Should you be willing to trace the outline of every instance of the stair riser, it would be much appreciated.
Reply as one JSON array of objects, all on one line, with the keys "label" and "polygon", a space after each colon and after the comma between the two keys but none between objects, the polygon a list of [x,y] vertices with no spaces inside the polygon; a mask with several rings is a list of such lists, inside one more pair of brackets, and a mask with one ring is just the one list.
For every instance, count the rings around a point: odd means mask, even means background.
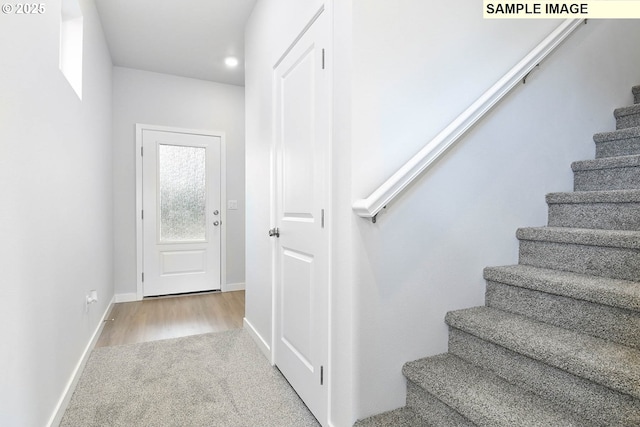
[{"label": "stair riser", "polygon": [[616,129],[623,129],[640,126],[640,113],[636,113],[634,114],[630,114],[622,116],[616,118]]},{"label": "stair riser", "polygon": [[582,245],[530,240],[521,240],[519,254],[520,263],[533,266],[573,272],[617,279],[640,281],[640,251],[632,249]]},{"label": "stair riser", "polygon": [[574,191],[588,191],[611,190],[640,189],[640,167],[622,167],[624,168],[603,169],[578,171],[574,172]]},{"label": "stair riser", "polygon": [[548,215],[548,225],[552,227],[562,227],[615,230],[640,230],[640,203],[554,203],[549,204]]},{"label": "stair riser", "polygon": [[407,381],[407,406],[415,411],[427,424],[440,427],[476,427],[476,425],[465,418],[455,410],[451,408],[428,392],[411,381]]},{"label": "stair riser", "polygon": [[537,361],[499,346],[480,339],[455,328],[450,328],[449,351],[475,365],[491,371],[508,381],[550,400],[559,405],[606,426],[640,425],[640,401],[626,394],[621,393]]},{"label": "stair riser", "polygon": [[596,158],[607,158],[620,156],[635,155],[640,154],[640,137],[635,137],[633,138],[619,139],[617,140],[601,142],[596,143]]},{"label": "stair riser", "polygon": [[560,296],[494,282],[488,281],[486,291],[486,305],[492,307],[519,314],[550,324],[568,329],[577,331],[632,347],[640,349],[640,319],[640,313]]}]

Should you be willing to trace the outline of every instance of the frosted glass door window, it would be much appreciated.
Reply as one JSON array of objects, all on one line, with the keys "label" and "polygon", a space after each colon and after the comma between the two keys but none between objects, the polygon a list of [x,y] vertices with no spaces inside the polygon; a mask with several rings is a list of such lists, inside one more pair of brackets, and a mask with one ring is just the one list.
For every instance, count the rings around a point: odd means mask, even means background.
[{"label": "frosted glass door window", "polygon": [[142,139],[140,161],[142,210],[143,214],[139,221],[142,228],[142,244],[138,252],[143,261],[138,289],[145,297],[215,290],[219,290],[223,281],[222,260],[223,236],[221,223],[224,219],[221,209],[222,194],[223,136],[178,129],[156,129],[152,126],[137,124],[138,140]]},{"label": "frosted glass door window", "polygon": [[197,147],[159,144],[158,166],[160,217],[160,242],[199,241],[206,241],[206,178],[205,165],[206,149],[202,147]]}]

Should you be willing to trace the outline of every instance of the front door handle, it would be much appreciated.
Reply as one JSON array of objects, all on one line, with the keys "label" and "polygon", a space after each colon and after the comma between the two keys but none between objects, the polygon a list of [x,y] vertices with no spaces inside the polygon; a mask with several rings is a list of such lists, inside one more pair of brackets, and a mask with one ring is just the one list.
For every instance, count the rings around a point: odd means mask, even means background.
[{"label": "front door handle", "polygon": [[269,236],[272,237],[276,236],[275,237],[279,238],[280,234],[279,232],[279,228],[277,227],[276,227],[269,230]]}]

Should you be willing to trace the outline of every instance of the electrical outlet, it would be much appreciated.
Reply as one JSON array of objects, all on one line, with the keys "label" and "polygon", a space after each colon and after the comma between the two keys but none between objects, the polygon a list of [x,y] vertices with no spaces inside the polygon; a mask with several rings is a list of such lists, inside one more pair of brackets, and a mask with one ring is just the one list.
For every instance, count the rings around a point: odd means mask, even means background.
[{"label": "electrical outlet", "polygon": [[92,290],[87,294],[86,299],[86,303],[87,305],[95,303],[98,301],[98,297],[97,292],[96,290]]},{"label": "electrical outlet", "polygon": [[98,295],[96,290],[90,290],[88,294],[86,294],[85,299],[85,313],[89,313],[90,306],[98,301]]}]

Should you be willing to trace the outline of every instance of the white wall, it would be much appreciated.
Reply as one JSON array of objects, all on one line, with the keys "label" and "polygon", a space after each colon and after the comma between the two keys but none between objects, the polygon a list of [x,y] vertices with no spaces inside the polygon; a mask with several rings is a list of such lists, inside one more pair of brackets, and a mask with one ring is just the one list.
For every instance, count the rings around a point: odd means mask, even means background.
[{"label": "white wall", "polygon": [[330,402],[330,420],[332,426],[350,426],[356,418],[354,407],[356,400],[354,389],[356,371],[355,360],[354,324],[356,320],[354,316],[359,303],[354,297],[355,284],[357,279],[355,265],[355,243],[358,237],[355,231],[360,219],[354,215],[351,207],[352,199],[352,164],[354,160],[352,153],[352,67],[354,48],[352,40],[352,26],[353,10],[351,1],[334,1],[332,6],[334,23],[333,30],[333,48],[328,56],[333,74],[333,119],[332,164],[333,169],[332,184],[332,217],[330,222],[332,235],[331,254],[332,269],[330,297],[331,309],[331,330],[329,380],[331,385]]},{"label": "white wall", "polygon": [[[631,86],[640,83],[640,52],[634,47],[640,37],[640,21],[594,21],[582,27],[522,84],[415,185],[378,218],[377,225],[360,219],[353,232],[356,269],[354,281],[355,361],[355,413],[358,418],[404,405],[405,386],[400,367],[407,361],[447,351],[447,330],[443,316],[450,310],[484,304],[483,266],[517,263],[516,227],[546,224],[545,193],[572,190],[571,161],[594,157],[593,133],[615,129],[612,109],[631,103]],[[352,151],[353,199],[365,197],[499,78],[559,23],[548,21],[488,21],[462,0],[433,2],[413,1],[353,0]]]},{"label": "white wall", "polygon": [[[59,34],[60,0],[46,1],[46,13],[39,15],[0,15],[0,51],[3,57],[0,69],[0,256],[2,297],[0,301],[0,426],[42,427],[47,424],[54,413],[74,370],[113,296],[112,249],[111,78],[112,65],[93,1],[80,0],[84,21],[83,98],[81,102],[59,69]],[[85,312],[85,296],[92,288],[98,291],[99,301]]]},{"label": "white wall", "polygon": [[226,136],[227,182],[227,199],[238,200],[238,210],[227,210],[227,245],[226,284],[244,284],[244,226],[245,192],[244,176],[245,172],[244,115],[244,88],[242,87],[119,67],[113,67],[113,132],[114,154],[114,180],[115,284],[116,294],[136,294],[136,277],[135,146],[135,123],[196,129],[223,131]]}]

